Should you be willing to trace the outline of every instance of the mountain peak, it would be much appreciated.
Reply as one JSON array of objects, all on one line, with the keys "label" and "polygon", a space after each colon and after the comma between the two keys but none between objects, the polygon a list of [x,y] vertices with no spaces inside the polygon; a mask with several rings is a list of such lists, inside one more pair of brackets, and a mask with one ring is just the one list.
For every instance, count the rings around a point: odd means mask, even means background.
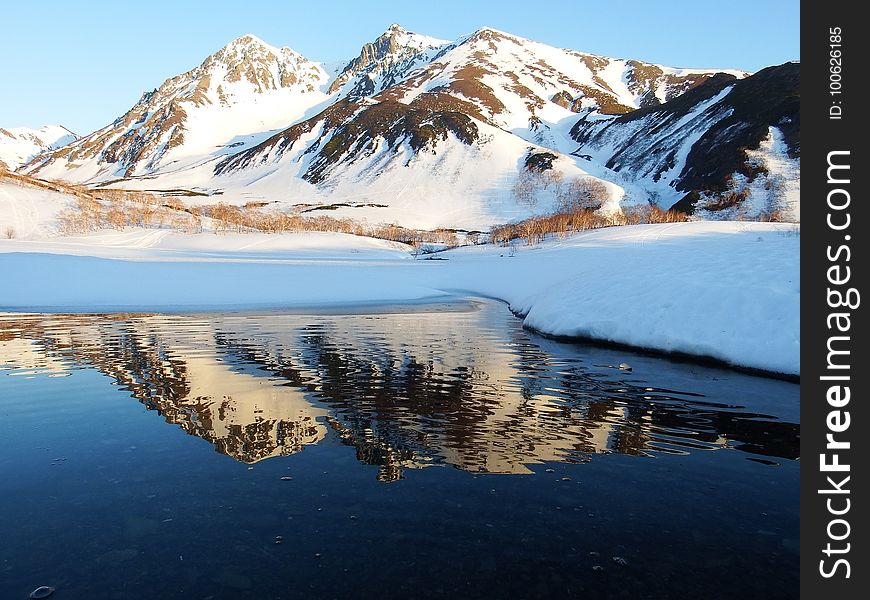
[{"label": "mountain peak", "polygon": [[40,127],[38,130],[44,140],[51,141],[51,144],[55,144],[63,138],[69,137],[78,138],[77,134],[60,124],[50,124]]},{"label": "mountain peak", "polygon": [[47,125],[36,129],[21,127],[4,129],[0,127],[0,164],[5,165],[7,169],[14,170],[25,164],[35,156],[46,151],[54,150],[76,140],[78,136],[62,125]]},{"label": "mountain peak", "polygon": [[393,48],[402,48],[406,47],[416,49],[420,49],[445,45],[447,41],[410,31],[397,23],[393,23],[375,40],[374,45],[383,39],[394,40]]},{"label": "mountain peak", "polygon": [[[591,172],[606,174],[613,186],[630,185],[629,202],[667,207],[703,196],[700,208],[710,213],[722,206],[729,216],[744,214],[728,204],[758,189],[770,193],[752,200],[752,207],[775,207],[791,198],[776,179],[797,171],[799,121],[796,110],[798,65],[770,75],[760,72],[745,84],[725,71],[680,69],[559,48],[484,26],[452,43],[414,33],[394,22],[362,44],[357,56],[328,70],[286,48],[275,48],[250,34],[240,36],[188,72],[172,77],[107,127],[53,152],[42,151],[23,170],[43,177],[95,182],[148,176],[147,186],[227,191],[228,202],[262,196],[280,201],[347,205],[341,215],[390,220],[420,211],[424,218],[407,217],[409,226],[457,225],[441,220],[470,201],[505,205],[504,220],[516,218],[514,184],[541,164],[567,178],[586,177]],[[463,225],[481,227],[493,213],[472,206]],[[770,179],[752,183],[762,167],[770,170]],[[367,199],[364,207],[344,204],[349,199]],[[620,199],[613,195],[606,210],[615,210]],[[415,194],[396,194],[411,184]],[[0,145],[12,136],[0,131]],[[4,159],[8,167],[21,162]]]},{"label": "mountain peak", "polygon": [[248,33],[234,39],[220,49],[209,57],[206,62],[213,58],[219,57],[231,60],[243,60],[249,57],[261,57],[266,58],[288,56],[300,56],[290,48],[285,47],[279,48],[268,43],[253,34]]},{"label": "mountain peak", "polygon": [[196,80],[197,84],[205,78],[210,80],[202,85],[207,88],[211,82],[219,79],[229,83],[245,80],[262,91],[288,87],[304,81],[303,85],[311,91],[327,75],[303,56],[288,47],[278,48],[267,43],[253,34],[245,34],[233,40],[209,57],[196,69],[186,74],[190,80]]},{"label": "mountain peak", "polygon": [[513,34],[487,26],[483,26],[478,29],[464,38],[463,42],[487,41],[491,42],[497,40],[510,40],[517,43],[528,42],[529,40]]},{"label": "mountain peak", "polygon": [[393,22],[387,30],[373,41],[363,45],[359,55],[348,63],[333,82],[329,89],[329,93],[335,92],[350,81],[355,80],[347,96],[357,98],[370,95],[395,82],[416,65],[416,61],[427,51],[445,45],[446,41],[408,31],[398,24]]},{"label": "mountain peak", "polygon": [[[115,177],[156,170],[171,153],[176,161],[221,147],[236,134],[250,134],[273,128],[285,127],[309,107],[325,97],[320,88],[328,79],[328,74],[319,66],[289,48],[276,48],[249,33],[231,41],[193,69],[165,80],[158,88],[144,94],[136,105],[110,124],[73,144],[59,156],[71,161],[96,160],[104,165],[102,175]],[[221,126],[194,128],[189,123],[203,118],[211,123],[234,123],[225,129]]]},{"label": "mountain peak", "polygon": [[240,36],[232,41],[227,45],[247,45],[254,44],[268,46],[263,40],[252,34],[247,33]]}]

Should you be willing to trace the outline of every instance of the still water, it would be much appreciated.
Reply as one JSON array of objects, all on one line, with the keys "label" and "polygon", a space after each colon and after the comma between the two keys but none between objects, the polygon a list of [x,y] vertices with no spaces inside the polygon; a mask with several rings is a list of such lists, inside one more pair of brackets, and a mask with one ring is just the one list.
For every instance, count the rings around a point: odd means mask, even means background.
[{"label": "still water", "polygon": [[799,394],[795,384],[592,346],[557,342],[530,334],[500,303],[470,302],[355,314],[4,315],[0,323],[0,599],[24,598],[39,585],[54,586],[57,599],[204,598],[782,598],[797,597]]}]

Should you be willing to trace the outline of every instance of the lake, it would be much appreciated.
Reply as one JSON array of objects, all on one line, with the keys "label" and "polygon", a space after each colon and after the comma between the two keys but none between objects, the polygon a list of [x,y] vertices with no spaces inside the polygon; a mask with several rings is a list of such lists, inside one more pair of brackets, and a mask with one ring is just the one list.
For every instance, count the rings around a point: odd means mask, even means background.
[{"label": "lake", "polygon": [[58,599],[203,598],[790,598],[798,595],[799,386],[793,383],[590,345],[554,341],[529,333],[502,303],[477,300],[328,314],[0,315],[0,598],[23,598],[40,585],[54,586]]}]

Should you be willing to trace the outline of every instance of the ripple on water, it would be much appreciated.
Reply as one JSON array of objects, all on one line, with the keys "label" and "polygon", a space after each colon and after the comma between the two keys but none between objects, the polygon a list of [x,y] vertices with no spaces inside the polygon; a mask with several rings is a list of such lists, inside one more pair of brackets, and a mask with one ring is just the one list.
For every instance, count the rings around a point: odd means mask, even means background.
[{"label": "ripple on water", "polygon": [[[111,574],[125,576],[132,595],[160,597],[188,585],[203,596],[260,591],[277,598],[288,590],[280,565],[291,564],[310,579],[298,589],[313,597],[346,595],[341,578],[325,576],[340,567],[360,594],[383,592],[387,573],[407,583],[396,595],[443,588],[442,596],[502,594],[547,588],[554,595],[605,593],[617,578],[629,597],[683,597],[724,593],[738,579],[756,581],[760,597],[773,597],[796,582],[797,501],[795,460],[799,454],[798,387],[793,384],[582,344],[566,344],[532,335],[500,304],[485,302],[468,309],[384,311],[372,314],[0,315],[0,432],[8,449],[0,458],[0,505],[15,525],[9,535],[28,550],[7,557],[9,573],[42,573],[40,564],[65,565],[63,590],[73,596]],[[481,564],[492,564],[499,577],[481,580]],[[34,581],[21,581],[17,594],[26,596]]]}]

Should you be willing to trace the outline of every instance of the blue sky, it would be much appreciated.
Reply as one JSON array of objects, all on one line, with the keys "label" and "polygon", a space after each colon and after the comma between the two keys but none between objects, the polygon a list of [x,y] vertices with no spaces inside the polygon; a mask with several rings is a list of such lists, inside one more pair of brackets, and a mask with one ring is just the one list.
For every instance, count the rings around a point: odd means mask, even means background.
[{"label": "blue sky", "polygon": [[3,23],[0,46],[4,64],[0,95],[0,128],[58,123],[84,135],[114,120],[136,102],[143,91],[153,89],[169,77],[193,68],[210,54],[241,34],[251,33],[276,46],[289,46],[312,60],[332,61],[354,57],[362,44],[373,39],[395,21],[410,30],[451,40],[485,25],[556,46],[615,57],[634,58],[677,67],[737,68],[751,71],[799,58],[799,0],[731,0],[727,3],[672,0],[662,2],[609,0],[465,2],[446,0],[423,2],[416,0],[373,2],[212,1],[80,2],[45,0],[38,2],[3,1],[0,6]]}]

